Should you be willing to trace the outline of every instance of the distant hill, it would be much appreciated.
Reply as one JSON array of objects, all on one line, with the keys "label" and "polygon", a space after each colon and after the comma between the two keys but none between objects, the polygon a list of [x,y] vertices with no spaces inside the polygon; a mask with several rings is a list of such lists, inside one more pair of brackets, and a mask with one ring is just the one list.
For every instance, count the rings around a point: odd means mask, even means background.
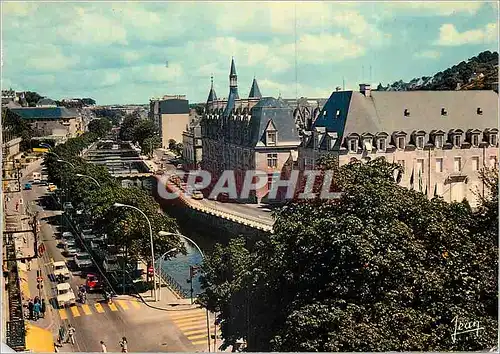
[{"label": "distant hill", "polygon": [[498,93],[498,72],[499,56],[497,52],[485,51],[471,58],[443,71],[437,73],[431,77],[414,78],[409,82],[398,81],[385,87],[379,84],[376,90],[383,91],[402,91],[425,90],[470,90],[495,89]]}]

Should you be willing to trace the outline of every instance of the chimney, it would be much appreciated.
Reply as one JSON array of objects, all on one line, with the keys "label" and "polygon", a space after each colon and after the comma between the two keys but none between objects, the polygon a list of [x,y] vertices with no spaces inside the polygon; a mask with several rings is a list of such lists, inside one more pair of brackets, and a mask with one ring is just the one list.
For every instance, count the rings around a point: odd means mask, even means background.
[{"label": "chimney", "polygon": [[366,97],[371,97],[371,88],[370,84],[359,84],[360,89],[360,93],[361,93]]}]

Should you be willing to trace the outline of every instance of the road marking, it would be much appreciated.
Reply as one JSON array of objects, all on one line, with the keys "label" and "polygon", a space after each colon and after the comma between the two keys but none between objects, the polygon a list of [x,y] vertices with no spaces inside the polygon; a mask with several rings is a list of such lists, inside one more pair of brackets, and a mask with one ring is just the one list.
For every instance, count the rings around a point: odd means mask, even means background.
[{"label": "road marking", "polygon": [[62,320],[64,320],[68,318],[67,315],[66,310],[64,309],[59,309],[59,314]]},{"label": "road marking", "polygon": [[199,317],[197,318],[191,318],[185,319],[173,320],[174,323],[178,325],[183,325],[191,323],[192,324],[199,322],[206,322],[206,319],[204,318]]},{"label": "road marking", "polygon": [[99,303],[97,303],[93,306],[95,306],[97,312],[99,313],[103,313],[105,312],[101,304]]},{"label": "road marking", "polygon": [[123,310],[128,310],[129,308],[129,307],[125,301],[126,300],[116,300],[117,302]]},{"label": "road marking", "polygon": [[140,303],[139,305],[138,301],[133,300],[129,302],[134,306],[132,307],[139,308],[140,308]]},{"label": "road marking", "polygon": [[169,317],[172,319],[181,318],[185,318],[199,316],[206,316],[206,315],[205,311],[201,311],[196,310],[189,312],[182,311],[179,311],[179,313],[175,313],[169,314]]},{"label": "road marking", "polygon": [[207,338],[207,333],[203,334],[197,335],[186,336],[189,340],[193,340],[198,339]]},{"label": "road marking", "polygon": [[118,310],[115,304],[113,303],[109,303],[108,305],[112,312],[113,311],[118,311]]},{"label": "road marking", "polygon": [[208,339],[206,339],[202,341],[192,341],[191,343],[194,345],[202,345],[202,344],[206,345],[208,343]]},{"label": "road marking", "polygon": [[199,330],[194,330],[183,332],[183,334],[187,336],[200,333],[200,334],[206,332],[206,329],[197,329]]},{"label": "road marking", "polygon": [[85,314],[86,315],[92,315],[92,313],[90,309],[89,305],[85,304],[84,303],[81,307],[83,311]]},{"label": "road marking", "polygon": [[206,323],[200,323],[198,324],[191,324],[177,325],[177,327],[181,330],[185,330],[187,329],[192,330],[197,329],[206,328]]},{"label": "road marking", "polygon": [[78,312],[78,308],[75,304],[75,306],[70,306],[71,311],[73,315],[73,317],[79,317],[80,315],[79,310]]}]

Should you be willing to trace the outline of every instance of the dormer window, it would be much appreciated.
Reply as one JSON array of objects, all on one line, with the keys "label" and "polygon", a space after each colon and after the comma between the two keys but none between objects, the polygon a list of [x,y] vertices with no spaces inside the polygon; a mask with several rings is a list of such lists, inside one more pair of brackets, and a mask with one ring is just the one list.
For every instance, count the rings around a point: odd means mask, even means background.
[{"label": "dormer window", "polygon": [[267,134],[266,144],[269,145],[276,145],[277,139],[277,132],[275,131],[268,131]]},{"label": "dormer window", "polygon": [[377,150],[383,152],[386,150],[386,138],[378,138],[377,141]]},{"label": "dormer window", "polygon": [[401,150],[404,150],[406,145],[405,138],[404,136],[399,136],[401,137],[397,137],[397,148]]},{"label": "dormer window", "polygon": [[406,117],[410,116],[410,111],[407,109],[405,109],[404,112],[404,116]]},{"label": "dormer window", "polygon": [[472,134],[471,137],[471,142],[472,146],[477,147],[479,144],[479,134]]},{"label": "dormer window", "polygon": [[483,114],[483,109],[482,111],[481,107],[477,107],[477,114],[479,115]]},{"label": "dormer window", "polygon": [[453,142],[454,146],[460,148],[461,146],[462,138],[461,134],[454,134],[453,137]]},{"label": "dormer window", "polygon": [[434,138],[434,142],[435,148],[442,148],[443,146],[443,135],[436,135]]},{"label": "dormer window", "polygon": [[348,140],[348,148],[349,152],[356,153],[357,153],[358,145],[358,139],[356,138],[352,138]]},{"label": "dormer window", "polygon": [[448,113],[446,109],[445,108],[441,108],[441,115],[443,116],[447,116],[447,112]]},{"label": "dormer window", "polygon": [[325,109],[323,112],[323,116],[326,116],[327,115],[327,111]]},{"label": "dormer window", "polygon": [[423,149],[424,147],[424,136],[417,136],[416,139],[416,147],[419,149]]},{"label": "dormer window", "polygon": [[489,142],[491,146],[496,146],[497,144],[497,134],[495,133],[490,133],[489,136]]},{"label": "dormer window", "polygon": [[366,151],[371,152],[372,150],[372,138],[366,138],[364,139],[363,140],[363,149]]}]

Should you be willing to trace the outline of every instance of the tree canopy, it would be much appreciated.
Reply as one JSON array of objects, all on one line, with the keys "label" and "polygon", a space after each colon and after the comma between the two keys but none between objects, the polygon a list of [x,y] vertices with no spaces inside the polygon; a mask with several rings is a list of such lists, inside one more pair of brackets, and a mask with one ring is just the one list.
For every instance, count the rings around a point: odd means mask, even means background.
[{"label": "tree canopy", "polygon": [[[335,188],[342,192],[340,199],[331,201],[317,199],[290,203],[277,212],[274,232],[267,240],[259,242],[249,251],[244,239],[233,239],[227,247],[217,246],[213,254],[208,256],[203,267],[201,302],[211,310],[220,312],[222,336],[227,346],[240,338],[246,338],[249,351],[458,351],[491,349],[497,342],[498,228],[498,209],[494,204],[494,189],[481,209],[475,213],[467,203],[446,203],[440,197],[429,200],[421,193],[401,187],[394,182],[395,171],[400,166],[377,159],[364,164],[358,162],[334,169]],[[452,335],[456,316],[461,323],[478,321],[484,329],[477,334],[462,334],[453,344]],[[498,180],[498,171],[493,171],[492,180]],[[323,161],[322,166],[328,169],[328,161]]]},{"label": "tree canopy", "polygon": [[89,122],[88,127],[89,132],[95,133],[97,136],[101,137],[105,137],[112,127],[112,124],[110,120],[106,118],[101,118],[99,119],[95,119]]}]

